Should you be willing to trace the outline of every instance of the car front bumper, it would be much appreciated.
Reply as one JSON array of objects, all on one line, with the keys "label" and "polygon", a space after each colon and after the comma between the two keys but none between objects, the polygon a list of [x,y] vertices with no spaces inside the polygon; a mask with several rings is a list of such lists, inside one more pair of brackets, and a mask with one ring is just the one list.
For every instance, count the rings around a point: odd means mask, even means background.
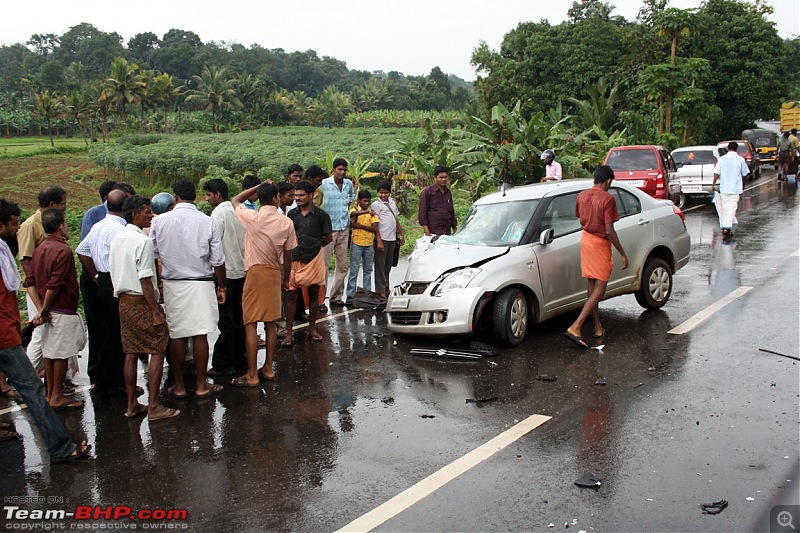
[{"label": "car front bumper", "polygon": [[388,299],[385,311],[389,329],[394,332],[414,335],[435,336],[458,334],[467,335],[473,333],[475,312],[487,291],[482,287],[454,289],[440,296],[432,296],[428,293],[420,294],[403,293],[402,287],[396,287]]}]

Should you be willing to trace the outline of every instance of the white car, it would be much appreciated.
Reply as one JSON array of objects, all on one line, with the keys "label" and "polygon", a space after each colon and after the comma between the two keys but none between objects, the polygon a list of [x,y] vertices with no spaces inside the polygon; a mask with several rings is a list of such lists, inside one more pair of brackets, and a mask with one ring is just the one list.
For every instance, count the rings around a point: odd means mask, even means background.
[{"label": "white car", "polygon": [[[586,280],[581,277],[580,244],[581,226],[574,213],[577,194],[593,185],[592,181],[571,179],[519,187],[489,195],[475,202],[456,233],[421,242],[411,257],[404,282],[391,291],[386,308],[388,327],[392,332],[426,336],[471,335],[483,319],[491,322],[496,341],[509,345],[518,345],[523,341],[529,326],[580,308],[586,299]],[[630,262],[629,269],[621,270],[621,260],[614,250],[615,263],[605,298],[632,293],[643,307],[653,309],[662,307],[671,296],[673,273],[689,263],[690,239],[681,211],[670,201],[654,199],[638,189],[614,181],[609,192],[616,198],[620,219],[614,226]]]},{"label": "white car", "polygon": [[676,201],[679,208],[683,208],[690,197],[697,196],[709,197],[713,195],[713,171],[719,157],[727,151],[717,146],[705,145],[703,146],[693,146],[678,148],[671,153],[677,167],[677,172],[675,179],[680,186],[680,193]]}]

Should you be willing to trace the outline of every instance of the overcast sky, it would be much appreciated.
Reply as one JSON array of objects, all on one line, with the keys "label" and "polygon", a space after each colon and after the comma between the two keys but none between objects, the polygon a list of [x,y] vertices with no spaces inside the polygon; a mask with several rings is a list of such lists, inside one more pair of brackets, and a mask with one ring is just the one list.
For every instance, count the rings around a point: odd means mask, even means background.
[{"label": "overcast sky", "polygon": [[[266,48],[283,48],[286,52],[313,49],[321,56],[327,55],[346,62],[350,69],[398,71],[408,75],[428,74],[433,66],[473,81],[475,74],[469,63],[472,50],[482,40],[497,49],[504,34],[520,22],[547,19],[554,25],[564,20],[573,0],[507,0],[496,3],[484,0],[403,0],[391,2],[378,0],[213,0],[140,0],[130,3],[116,3],[105,0],[81,0],[74,2],[47,0],[24,1],[4,0],[0,20],[0,44],[24,43],[34,33],[64,34],[71,26],[87,21],[102,31],[119,33],[125,42],[138,33],[149,31],[161,37],[171,28],[193,31],[205,42],[237,42],[247,47],[256,43]],[[776,12],[771,16],[782,38],[800,34],[800,0],[768,0]],[[641,0],[609,0],[616,8],[613,14],[634,20],[641,4]],[[683,8],[700,6],[700,1],[672,0],[669,6]]]}]

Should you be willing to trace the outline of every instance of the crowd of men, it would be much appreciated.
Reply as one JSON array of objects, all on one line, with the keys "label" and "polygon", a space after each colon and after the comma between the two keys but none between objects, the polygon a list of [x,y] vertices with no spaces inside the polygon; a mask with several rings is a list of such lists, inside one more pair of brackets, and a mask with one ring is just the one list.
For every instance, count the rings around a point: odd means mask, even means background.
[{"label": "crowd of men", "polygon": [[[0,308],[0,383],[26,403],[54,462],[84,458],[92,447],[72,442],[54,412],[83,409],[71,381],[78,369],[77,358],[88,342],[88,376],[95,394],[126,397],[125,417],[145,416],[152,422],[174,418],[181,412],[158,401],[165,359],[169,359],[172,385],[166,390],[173,399],[214,397],[224,387],[208,381],[208,376],[239,375],[229,381],[232,387],[257,387],[260,380],[274,380],[273,360],[278,347],[293,347],[295,320],[308,320],[307,338],[314,343],[324,339],[316,323],[319,313],[327,312],[326,293],[331,306],[351,305],[356,292],[359,269],[363,271],[363,287],[371,291],[374,269],[376,297],[385,299],[390,292],[389,275],[405,237],[389,179],[377,183],[377,200],[367,190],[355,191],[344,159],[335,159],[331,177],[316,164],[304,171],[298,164],[289,166],[285,181],[261,183],[251,174],[242,178],[242,192],[230,199],[227,182],[214,178],[203,183],[205,198],[213,210],[210,217],[196,208],[197,188],[190,180],[176,180],[167,204],[138,195],[129,183],[104,182],[99,190],[102,203],[87,211],[81,222],[81,240],[75,251],[82,268],[79,278],[67,237],[67,191],[56,184],[43,188],[38,197],[39,209],[19,225],[20,207],[0,198],[0,265],[3,279]],[[424,191],[419,210],[426,234],[451,232],[456,226],[446,168],[437,166],[435,184]],[[138,360],[148,361],[148,405],[137,400],[145,391],[136,384]],[[23,336],[16,293],[25,287],[29,322]],[[258,323],[264,324],[266,361],[257,369]],[[195,368],[194,386],[186,386],[183,372],[189,345]],[[220,330],[209,369],[208,334]],[[0,441],[19,437],[9,424],[1,424]],[[327,289],[328,268],[332,258],[335,266],[331,288]],[[77,310],[82,294],[86,325]],[[15,254],[23,271],[20,277]]]}]

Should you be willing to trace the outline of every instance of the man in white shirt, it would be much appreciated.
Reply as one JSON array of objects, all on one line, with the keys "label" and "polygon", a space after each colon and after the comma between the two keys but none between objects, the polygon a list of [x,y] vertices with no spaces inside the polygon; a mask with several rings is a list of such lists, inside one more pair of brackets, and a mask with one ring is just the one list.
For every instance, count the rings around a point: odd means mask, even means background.
[{"label": "man in white shirt", "polygon": [[84,303],[93,307],[90,312],[95,323],[89,342],[97,351],[97,364],[92,378],[96,392],[106,392],[117,395],[125,394],[124,369],[125,357],[120,338],[120,329],[118,301],[114,294],[114,289],[110,275],[109,258],[110,245],[114,237],[125,228],[126,222],[122,216],[122,206],[128,195],[122,190],[112,190],[106,198],[107,213],[105,217],[94,225],[75,250],[85,273],[94,281],[97,287],[97,300]]},{"label": "man in white shirt", "polygon": [[555,155],[554,151],[550,149],[545,149],[541,155],[541,160],[545,161],[546,169],[546,175],[541,181],[543,182],[561,180],[562,178],[562,169],[561,164],[555,161]]},{"label": "man in white shirt", "polygon": [[743,191],[742,177],[748,175],[749,171],[746,161],[737,152],[738,144],[732,141],[728,145],[728,152],[719,158],[714,169],[712,188],[716,189],[716,183],[720,182],[719,199],[715,203],[718,211],[719,221],[723,236],[729,237],[733,236],[732,227],[735,222],[735,217],[738,206],[739,197]]},{"label": "man in white shirt", "polygon": [[[109,265],[115,296],[119,299],[120,331],[122,345],[125,353],[124,373],[127,398],[126,418],[134,418],[147,413],[149,422],[176,417],[181,411],[169,408],[159,403],[158,399],[167,344],[169,339],[165,315],[159,303],[159,297],[153,243],[144,233],[143,228],[149,227],[153,216],[149,199],[138,196],[131,196],[123,203],[123,215],[128,225],[112,239],[109,254]],[[140,404],[137,400],[136,382],[138,357],[151,354],[148,369],[148,405]]]},{"label": "man in white shirt", "polygon": [[[155,218],[152,223],[150,237],[154,244],[156,257],[161,259],[165,311],[170,335],[169,351],[171,368],[176,384],[169,389],[171,397],[180,399],[188,397],[183,378],[183,371],[186,355],[186,338],[193,338],[193,354],[196,367],[196,398],[208,398],[223,391],[220,385],[207,383],[207,372],[209,350],[207,334],[216,330],[219,317],[218,304],[224,304],[226,297],[226,279],[225,260],[220,233],[216,221],[199,211],[195,205],[196,191],[194,183],[188,180],[178,180],[173,185],[175,204],[172,210]],[[215,292],[214,278],[217,283]]]},{"label": "man in white shirt", "polygon": [[219,305],[219,320],[218,325],[220,333],[213,350],[212,363],[208,375],[228,375],[245,372],[247,368],[245,341],[245,332],[242,311],[242,297],[245,280],[244,259],[244,251],[245,229],[239,221],[231,203],[228,199],[229,193],[228,186],[224,180],[216,178],[208,181],[203,185],[207,202],[214,208],[210,216],[217,222],[222,242],[222,246],[225,257],[226,283],[226,298],[224,304]]}]

